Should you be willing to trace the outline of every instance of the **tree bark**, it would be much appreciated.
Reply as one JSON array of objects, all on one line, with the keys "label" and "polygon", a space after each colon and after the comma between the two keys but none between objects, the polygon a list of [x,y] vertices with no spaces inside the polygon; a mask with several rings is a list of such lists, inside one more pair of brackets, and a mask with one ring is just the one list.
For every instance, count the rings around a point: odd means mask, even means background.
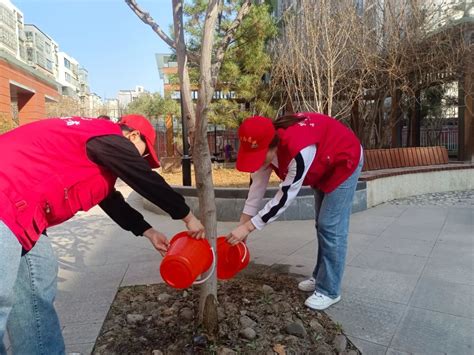
[{"label": "tree bark", "polygon": [[[220,0],[211,0],[208,4],[202,39],[201,52],[199,91],[197,106],[195,140],[193,148],[193,152],[196,184],[198,194],[201,217],[201,221],[204,223],[207,238],[212,247],[216,251],[217,224],[216,215],[215,197],[212,176],[212,166],[210,152],[207,137],[207,125],[208,121],[207,116],[208,110],[214,91],[212,76],[212,52],[214,41],[214,31],[220,5]],[[202,285],[200,298],[199,319],[207,333],[212,336],[216,335],[218,330],[217,309],[217,282],[216,275],[212,275],[207,282]]]},{"label": "tree bark", "polygon": [[195,127],[195,112],[191,94],[191,87],[187,65],[188,59],[184,34],[183,15],[184,0],[172,0],[173,9],[174,31],[176,42],[176,52],[178,64],[178,70],[181,89],[181,97],[185,120],[186,121],[182,123],[187,125],[187,131],[191,138],[192,139]]}]

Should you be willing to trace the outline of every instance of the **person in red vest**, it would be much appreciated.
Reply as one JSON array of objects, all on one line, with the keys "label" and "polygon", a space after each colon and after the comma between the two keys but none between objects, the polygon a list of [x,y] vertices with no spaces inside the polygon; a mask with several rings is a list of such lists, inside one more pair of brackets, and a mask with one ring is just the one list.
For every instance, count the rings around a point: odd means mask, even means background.
[{"label": "person in red vest", "polygon": [[53,305],[56,292],[57,276],[57,261],[46,233],[47,228],[61,223],[71,218],[79,211],[86,211],[98,204],[119,226],[138,236],[145,236],[160,253],[164,254],[168,247],[167,237],[145,221],[142,215],[128,204],[120,193],[113,188],[118,177],[140,194],[164,210],[174,219],[182,219],[191,234],[197,237],[204,237],[204,228],[198,219],[192,214],[183,197],[174,191],[154,169],[160,166],[154,147],[156,134],[152,126],[145,117],[138,115],[129,115],[121,118],[119,124],[106,120],[78,117],[45,119],[19,127],[0,136],[0,228],[0,354],[5,354],[4,333],[8,327],[13,354],[65,354],[64,343],[58,318]]},{"label": "person in red vest", "polygon": [[[340,300],[341,284],[345,263],[349,222],[353,198],[363,163],[362,147],[357,137],[343,124],[332,118],[321,114],[305,112],[281,117],[274,122],[269,118],[254,116],[244,121],[238,131],[240,142],[236,166],[238,170],[252,173],[248,197],[240,221],[240,225],[230,233],[228,239],[230,243],[235,244],[246,239],[251,232],[256,229],[260,230],[273,221],[293,202],[302,186],[312,186],[315,190],[316,227],[318,243],[317,260],[312,277],[299,283],[299,290],[315,292],[304,302],[310,309],[323,310]],[[283,181],[275,197],[259,210],[272,170]]]}]

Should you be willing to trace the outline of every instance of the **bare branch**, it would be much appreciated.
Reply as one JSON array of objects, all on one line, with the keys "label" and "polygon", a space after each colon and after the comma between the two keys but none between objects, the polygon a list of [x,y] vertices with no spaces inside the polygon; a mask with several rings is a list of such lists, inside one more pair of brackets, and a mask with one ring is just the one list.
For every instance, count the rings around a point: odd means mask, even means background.
[{"label": "bare branch", "polygon": [[224,58],[226,52],[230,44],[233,40],[235,36],[237,30],[245,17],[250,11],[252,3],[251,0],[246,0],[242,5],[236,17],[232,23],[227,30],[218,48],[217,49],[216,54],[212,68],[212,78],[214,85],[217,80],[217,77]]},{"label": "bare branch", "polygon": [[149,25],[158,36],[167,44],[174,49],[176,49],[176,44],[160,27],[149,13],[145,11],[139,6],[135,0],[125,0],[126,3],[132,10],[145,24]]}]

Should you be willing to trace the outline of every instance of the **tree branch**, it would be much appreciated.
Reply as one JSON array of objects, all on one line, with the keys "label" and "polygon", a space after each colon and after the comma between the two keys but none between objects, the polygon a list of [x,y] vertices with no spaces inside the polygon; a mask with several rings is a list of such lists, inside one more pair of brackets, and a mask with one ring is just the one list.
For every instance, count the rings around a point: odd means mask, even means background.
[{"label": "tree branch", "polygon": [[214,62],[212,66],[212,80],[214,84],[217,80],[217,77],[223,60],[228,47],[234,38],[236,32],[245,16],[249,13],[251,8],[252,2],[251,0],[246,0],[242,5],[236,17],[232,23],[227,30],[222,40],[222,41],[217,49],[215,58]]},{"label": "tree branch", "polygon": [[136,0],[125,0],[126,3],[132,10],[145,24],[149,25],[158,36],[172,48],[176,50],[176,45],[175,41],[170,38],[161,28],[155,21],[148,12],[144,11],[137,3]]},{"label": "tree branch", "polygon": [[[142,9],[138,4],[136,0],[125,0],[126,3],[131,9],[145,24],[149,25],[156,34],[167,44],[173,49],[176,50],[176,42],[166,34],[156,22],[150,14]],[[195,53],[187,51],[187,55],[192,62],[199,63],[200,57]]]}]

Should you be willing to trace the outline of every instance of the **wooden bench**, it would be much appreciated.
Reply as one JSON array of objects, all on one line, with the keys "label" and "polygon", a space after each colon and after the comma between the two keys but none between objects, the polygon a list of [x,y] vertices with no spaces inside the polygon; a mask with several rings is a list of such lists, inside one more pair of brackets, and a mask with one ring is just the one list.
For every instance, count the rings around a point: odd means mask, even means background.
[{"label": "wooden bench", "polygon": [[364,151],[364,159],[365,159],[363,171],[368,171],[416,167],[439,165],[448,164],[448,152],[446,148],[442,146],[437,146],[433,147],[414,147],[404,148],[382,149],[373,149]]}]

